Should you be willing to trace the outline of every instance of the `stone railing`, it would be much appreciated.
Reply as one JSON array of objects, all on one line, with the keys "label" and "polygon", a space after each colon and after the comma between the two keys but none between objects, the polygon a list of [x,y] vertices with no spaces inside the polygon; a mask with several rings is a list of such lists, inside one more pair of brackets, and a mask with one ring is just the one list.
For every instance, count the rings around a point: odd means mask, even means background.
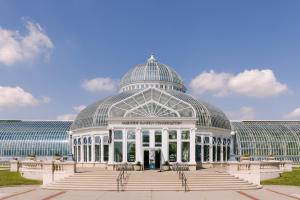
[{"label": "stone railing", "polygon": [[31,161],[33,160],[23,161],[13,160],[11,161],[10,162],[10,170],[13,171],[20,172],[24,177],[32,179],[43,180],[43,185],[47,185],[66,177],[74,174],[76,170],[76,163],[73,161],[63,161],[65,162],[57,161]]},{"label": "stone railing", "polygon": [[290,161],[278,161],[272,160],[274,161],[241,161],[243,162],[232,161],[228,162],[226,168],[226,172],[237,177],[248,181],[255,184],[260,185],[260,181],[263,180],[269,179],[276,178],[280,176],[280,173],[287,171],[292,171],[292,162]]},{"label": "stone railing", "polygon": [[0,170],[6,170],[10,168],[10,162],[8,161],[0,161]]}]

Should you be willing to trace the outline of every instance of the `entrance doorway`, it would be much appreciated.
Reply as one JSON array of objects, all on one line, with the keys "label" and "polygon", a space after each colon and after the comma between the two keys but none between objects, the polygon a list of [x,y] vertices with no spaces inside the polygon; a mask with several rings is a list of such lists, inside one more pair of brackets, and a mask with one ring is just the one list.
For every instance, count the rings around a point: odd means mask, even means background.
[{"label": "entrance doorway", "polygon": [[144,150],[144,169],[149,169],[149,150]]},{"label": "entrance doorway", "polygon": [[160,168],[161,160],[161,151],[159,148],[158,150],[152,149],[145,149],[144,152],[144,169],[158,169]]},{"label": "entrance doorway", "polygon": [[160,168],[161,160],[161,151],[160,150],[156,150],[155,153],[155,167],[156,169]]}]

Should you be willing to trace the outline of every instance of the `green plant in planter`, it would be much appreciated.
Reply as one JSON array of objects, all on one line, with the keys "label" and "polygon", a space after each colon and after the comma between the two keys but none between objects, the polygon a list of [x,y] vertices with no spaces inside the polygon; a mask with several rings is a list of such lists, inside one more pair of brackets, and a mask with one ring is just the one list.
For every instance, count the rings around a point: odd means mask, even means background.
[{"label": "green plant in planter", "polygon": [[243,157],[250,157],[250,154],[246,153],[247,154],[243,154]]},{"label": "green plant in planter", "polygon": [[141,166],[141,162],[139,161],[137,162],[136,163],[137,166]]},{"label": "green plant in planter", "polygon": [[28,154],[28,157],[35,157],[37,156],[33,153]]},{"label": "green plant in planter", "polygon": [[168,161],[165,161],[163,164],[163,165],[168,166],[170,165]]},{"label": "green plant in planter", "polygon": [[61,157],[61,154],[59,153],[55,153],[54,156]]}]

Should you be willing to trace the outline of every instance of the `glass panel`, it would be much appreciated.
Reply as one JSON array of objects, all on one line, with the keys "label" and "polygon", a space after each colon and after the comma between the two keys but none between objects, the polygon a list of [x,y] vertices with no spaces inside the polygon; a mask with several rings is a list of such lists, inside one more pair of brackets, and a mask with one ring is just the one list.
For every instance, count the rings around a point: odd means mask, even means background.
[{"label": "glass panel", "polygon": [[96,162],[100,162],[101,154],[101,145],[97,144],[95,146],[95,160]]},{"label": "glass panel", "polygon": [[104,145],[104,161],[108,161],[109,157],[109,146],[108,145]]},{"label": "glass panel", "polygon": [[190,152],[190,143],[188,142],[182,142],[182,162],[189,162]]},{"label": "glass panel", "polygon": [[114,132],[114,139],[117,140],[122,140],[122,131],[121,130],[117,130],[115,131]]},{"label": "glass panel", "polygon": [[130,162],[135,162],[135,142],[128,142],[127,145],[127,161]]},{"label": "glass panel", "polygon": [[196,157],[195,155],[196,159],[196,162],[201,162],[201,145],[196,145]]},{"label": "glass panel", "polygon": [[78,160],[80,163],[81,159],[81,146],[78,146]]},{"label": "glass panel", "polygon": [[101,137],[99,136],[95,136],[95,142],[96,144],[100,144],[101,140]]},{"label": "glass panel", "polygon": [[122,162],[123,156],[122,142],[114,142],[114,161],[117,162]]},{"label": "glass panel", "polygon": [[128,131],[127,134],[127,139],[130,140],[135,140],[135,131]]},{"label": "glass panel", "polygon": [[89,152],[88,150],[88,160],[90,163],[91,159],[92,151],[91,149],[91,145],[89,145],[88,148]]},{"label": "glass panel", "polygon": [[176,162],[177,160],[177,142],[169,142],[169,161],[172,162]]},{"label": "glass panel", "polygon": [[172,140],[176,140],[177,138],[177,131],[175,130],[170,130],[169,133],[169,139]]},{"label": "glass panel", "polygon": [[84,162],[87,162],[87,145],[84,145]]},{"label": "glass panel", "polygon": [[155,146],[157,147],[161,147],[162,143],[162,132],[160,131],[155,131]]},{"label": "glass panel", "polygon": [[150,138],[149,137],[149,131],[143,131],[142,133],[143,145],[144,147],[148,147],[149,145]]},{"label": "glass panel", "polygon": [[190,131],[186,130],[187,131],[182,131],[181,136],[182,140],[188,140],[190,135]]}]

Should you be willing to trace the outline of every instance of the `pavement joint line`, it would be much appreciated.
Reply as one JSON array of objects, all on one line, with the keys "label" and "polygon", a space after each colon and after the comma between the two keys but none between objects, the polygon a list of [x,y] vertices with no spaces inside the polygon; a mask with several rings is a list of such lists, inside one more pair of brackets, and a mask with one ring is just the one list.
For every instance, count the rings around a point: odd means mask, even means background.
[{"label": "pavement joint line", "polygon": [[236,192],[242,195],[251,199],[252,200],[261,200],[258,198],[253,196],[242,191],[238,191]]},{"label": "pavement joint line", "polygon": [[16,193],[3,197],[0,198],[0,200],[3,200],[11,198],[17,196],[27,193],[37,190],[35,189],[32,189],[24,191],[17,193]]},{"label": "pavement joint line", "polygon": [[300,200],[300,198],[287,194],[274,190],[270,189],[265,189],[268,191],[278,194],[288,197],[293,199]]},{"label": "pavement joint line", "polygon": [[44,198],[41,200],[49,200],[54,198],[65,193],[66,193],[66,191],[62,191],[60,192],[59,192]]}]

